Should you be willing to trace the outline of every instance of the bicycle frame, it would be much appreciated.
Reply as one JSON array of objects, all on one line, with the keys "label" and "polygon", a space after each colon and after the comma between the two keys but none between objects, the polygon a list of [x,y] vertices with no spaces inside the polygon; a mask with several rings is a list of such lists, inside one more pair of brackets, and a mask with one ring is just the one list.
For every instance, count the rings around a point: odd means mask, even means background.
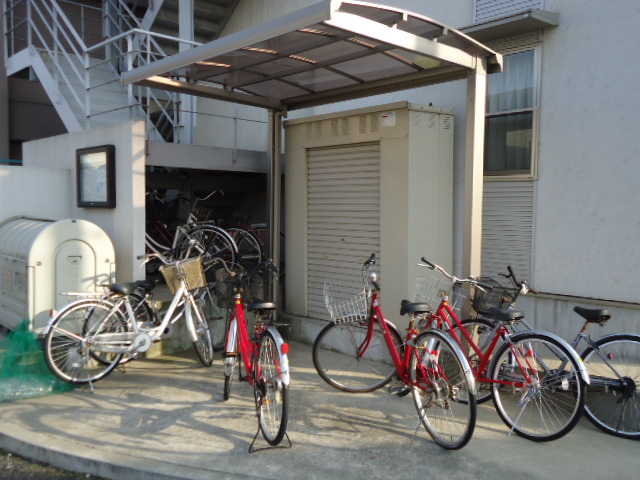
[{"label": "bicycle frame", "polygon": [[[258,332],[258,337],[252,341],[249,336],[241,293],[238,291],[234,296],[234,306],[229,324],[226,347],[227,356],[234,356],[227,352],[233,352],[244,361],[245,373],[245,378],[255,389],[257,386],[256,378],[259,377],[254,369],[257,365],[254,363],[255,359],[255,355],[258,349],[259,336],[266,331],[271,331],[279,349],[284,354],[283,361],[288,363],[287,349],[286,344],[275,327],[269,326]],[[285,385],[289,385],[290,379],[290,374],[288,364],[279,365],[283,381]]]},{"label": "bicycle frame", "polygon": [[[386,321],[379,302],[379,293],[377,289],[372,289],[371,312],[368,325],[368,333],[362,344],[359,348],[359,355],[362,356],[368,348],[373,337],[376,322],[380,327],[398,376],[403,383],[418,387],[423,390],[427,390],[425,386],[412,381],[409,377],[409,367],[411,355],[415,354],[415,349],[412,342],[420,332],[414,325],[414,318],[411,319],[406,338],[404,355],[401,357],[396,345],[394,343],[392,334],[389,325]],[[475,394],[476,390],[476,382],[471,369],[470,364],[464,365],[465,376],[470,388],[471,392]],[[461,349],[458,353],[459,359],[466,359]]]}]

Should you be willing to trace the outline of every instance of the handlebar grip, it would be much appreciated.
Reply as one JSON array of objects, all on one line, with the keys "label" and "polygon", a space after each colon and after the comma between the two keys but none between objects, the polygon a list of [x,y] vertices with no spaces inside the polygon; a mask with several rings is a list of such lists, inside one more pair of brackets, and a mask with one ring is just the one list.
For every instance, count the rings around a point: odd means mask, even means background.
[{"label": "handlebar grip", "polygon": [[422,256],[421,261],[428,265],[431,269],[435,269],[436,267],[436,265],[424,257],[423,258]]},{"label": "handlebar grip", "polygon": [[516,285],[518,284],[515,274],[511,266],[509,265],[508,264],[507,269],[509,273],[509,274],[513,280]]},{"label": "handlebar grip", "polygon": [[376,257],[375,253],[372,253],[368,260],[365,261],[364,264],[366,266],[377,263],[376,262]]},{"label": "handlebar grip", "polygon": [[476,282],[475,285],[476,285],[483,289],[490,291],[494,289],[494,285],[487,284],[480,282]]}]

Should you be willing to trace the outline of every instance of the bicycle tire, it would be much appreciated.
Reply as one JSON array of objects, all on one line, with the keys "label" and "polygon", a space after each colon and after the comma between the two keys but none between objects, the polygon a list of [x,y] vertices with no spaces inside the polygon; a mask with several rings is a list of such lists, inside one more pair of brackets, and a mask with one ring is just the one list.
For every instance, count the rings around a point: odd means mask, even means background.
[{"label": "bicycle tire", "polygon": [[[357,351],[367,336],[369,324],[353,323],[337,324],[331,323],[324,327],[315,340],[312,349],[312,356],[315,369],[323,380],[335,388],[350,393],[363,393],[373,391],[380,388],[389,383],[396,373],[395,366],[379,325],[375,322],[373,337],[363,357],[358,358]],[[403,341],[393,324],[387,322],[397,349],[401,357],[404,350]]]},{"label": "bicycle tire", "polygon": [[237,323],[235,320],[230,323],[227,335],[226,347],[227,351],[224,355],[224,375],[223,398],[226,402],[230,397],[232,388],[234,372],[238,357],[237,340]]},{"label": "bicycle tire", "polygon": [[266,441],[273,446],[279,445],[285,436],[288,420],[288,386],[282,378],[283,372],[282,368],[288,366],[288,360],[284,358],[272,333],[268,331],[260,338],[258,350],[258,359],[255,377],[258,387],[255,392],[257,413],[261,431]]},{"label": "bicycle tire", "polygon": [[198,301],[192,296],[189,297],[192,306],[191,319],[196,335],[196,340],[192,343],[197,356],[203,366],[210,367],[213,362],[213,355],[214,353],[210,329],[208,321],[202,310]]},{"label": "bicycle tire", "polygon": [[210,284],[195,291],[194,296],[200,305],[203,312],[208,321],[212,340],[212,345],[214,352],[222,351],[225,345],[226,336],[228,324],[228,314],[227,309],[218,306],[218,300],[215,291],[215,287]]},{"label": "bicycle tire", "polygon": [[[461,324],[467,331],[478,347],[483,351],[491,340],[490,335],[495,325],[492,321],[482,318],[462,320]],[[463,336],[457,332],[458,336],[462,342],[461,346],[466,357],[473,369],[478,375],[482,372],[477,372],[477,368],[481,365],[482,359],[480,359],[475,350],[471,347]],[[476,403],[481,404],[489,401],[492,397],[491,384],[487,382],[478,382],[478,390],[475,396]],[[459,330],[458,324],[454,324],[451,328],[453,330]]]},{"label": "bicycle tire", "polygon": [[[464,447],[472,437],[476,424],[477,410],[473,386],[469,381],[466,371],[471,376],[470,367],[463,354],[452,339],[442,332],[435,330],[426,330],[415,339],[415,349],[411,356],[409,368],[409,378],[413,382],[411,390],[420,421],[434,441],[445,449],[455,450]],[[460,401],[463,396],[465,401]]]},{"label": "bicycle tire", "polygon": [[54,375],[64,381],[73,384],[84,384],[97,381],[105,377],[115,369],[122,359],[123,353],[109,353],[101,352],[97,355],[97,348],[92,346],[92,340],[89,336],[106,333],[124,333],[128,331],[127,323],[119,310],[109,302],[99,300],[87,299],[70,304],[59,313],[52,323],[45,337],[43,347],[45,359],[47,364]]},{"label": "bicycle tire", "polygon": [[[595,350],[591,345],[583,351],[581,356],[590,374],[591,384],[587,386],[584,412],[586,417],[597,427],[603,431],[615,436],[631,439],[640,439],[640,392],[637,387],[640,383],[640,335],[623,333],[608,335],[595,342]],[[624,378],[626,385],[621,383],[618,377],[597,353],[596,348],[605,357]]]},{"label": "bicycle tire", "polygon": [[585,399],[584,384],[580,374],[578,363],[563,344],[542,332],[525,332],[511,336],[511,341],[519,358],[516,360],[527,366],[527,372],[534,380],[532,385],[517,386],[525,383],[523,372],[514,360],[510,343],[504,343],[496,349],[490,368],[490,378],[494,381],[507,382],[502,384],[492,383],[492,389],[494,405],[501,419],[518,435],[531,440],[539,442],[554,440],[566,435],[577,423],[582,414]]},{"label": "bicycle tire", "polygon": [[[203,256],[205,260],[215,258],[220,258],[228,262],[235,262],[237,257],[237,247],[231,236],[224,229],[208,224],[197,224],[190,227],[183,232],[176,245],[176,257],[183,260],[186,256],[191,246],[192,239],[204,250]],[[190,249],[195,254],[201,254],[200,249]]]},{"label": "bicycle tire", "polygon": [[260,238],[249,229],[241,227],[233,227],[227,228],[227,232],[231,235],[237,247],[238,261],[247,271],[254,271],[263,259],[263,252]]}]

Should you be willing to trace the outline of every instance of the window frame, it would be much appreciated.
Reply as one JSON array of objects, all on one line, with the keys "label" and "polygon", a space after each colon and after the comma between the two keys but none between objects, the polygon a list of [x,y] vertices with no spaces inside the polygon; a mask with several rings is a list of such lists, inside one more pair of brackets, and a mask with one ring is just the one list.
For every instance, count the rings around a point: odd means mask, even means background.
[{"label": "window frame", "polygon": [[[485,167],[483,175],[485,180],[495,181],[532,180],[537,179],[539,139],[540,84],[541,70],[541,45],[534,46],[525,46],[518,48],[508,49],[508,51],[497,51],[505,57],[529,51],[533,51],[533,77],[532,82],[533,88],[532,103],[532,107],[494,112],[485,111],[485,131],[486,133],[489,119],[522,113],[532,113],[531,136],[531,167],[527,170],[504,170],[488,172]],[[485,142],[483,157],[483,166],[486,166],[486,158],[487,146]],[[486,100],[488,104],[488,81],[487,86]]]}]

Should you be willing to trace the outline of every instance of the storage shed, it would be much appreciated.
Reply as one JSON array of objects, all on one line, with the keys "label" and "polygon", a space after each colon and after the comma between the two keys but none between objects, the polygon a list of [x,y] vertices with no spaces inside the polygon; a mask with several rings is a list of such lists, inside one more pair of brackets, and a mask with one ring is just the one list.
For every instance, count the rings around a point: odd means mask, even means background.
[{"label": "storage shed", "polygon": [[33,330],[38,333],[48,323],[51,308],[59,309],[70,301],[64,292],[99,292],[99,285],[115,282],[115,252],[111,240],[101,228],[87,220],[69,219],[56,221],[21,217],[13,217],[0,223],[0,325],[11,330],[24,319],[29,319]]}]

